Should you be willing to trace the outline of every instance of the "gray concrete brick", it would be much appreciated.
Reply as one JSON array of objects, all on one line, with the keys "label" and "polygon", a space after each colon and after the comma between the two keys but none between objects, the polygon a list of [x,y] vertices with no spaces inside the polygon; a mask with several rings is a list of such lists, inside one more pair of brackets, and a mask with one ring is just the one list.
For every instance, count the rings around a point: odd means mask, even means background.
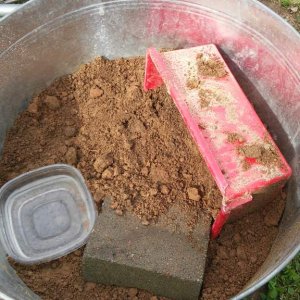
[{"label": "gray concrete brick", "polygon": [[99,216],[84,253],[83,262],[83,274],[86,280],[104,284],[138,288],[147,290],[157,295],[177,299],[198,299],[202,283],[211,223],[207,216],[201,217],[199,223],[191,233],[186,225],[187,217],[179,209],[173,206],[167,215],[161,218],[158,224],[145,226],[134,216],[128,213],[124,216],[118,216],[108,207],[109,203],[105,203],[102,212]]}]

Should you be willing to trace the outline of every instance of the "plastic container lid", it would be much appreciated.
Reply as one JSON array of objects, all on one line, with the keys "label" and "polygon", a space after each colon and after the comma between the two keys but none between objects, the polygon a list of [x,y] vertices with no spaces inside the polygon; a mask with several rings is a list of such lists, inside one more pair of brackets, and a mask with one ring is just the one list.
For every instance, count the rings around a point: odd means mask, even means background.
[{"label": "plastic container lid", "polygon": [[80,172],[76,169],[68,165],[58,164],[45,167],[23,174],[8,182],[0,189],[0,220],[1,240],[8,255],[20,263],[29,264],[45,262],[63,256],[78,248],[85,243],[93,228],[96,218],[96,212],[93,200],[86,186],[83,178]]}]

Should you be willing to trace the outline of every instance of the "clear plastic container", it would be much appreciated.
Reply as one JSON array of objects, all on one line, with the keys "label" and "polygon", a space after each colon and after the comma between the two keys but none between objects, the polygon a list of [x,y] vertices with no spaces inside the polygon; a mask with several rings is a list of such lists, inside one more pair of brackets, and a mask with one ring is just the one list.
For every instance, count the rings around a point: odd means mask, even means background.
[{"label": "clear plastic container", "polygon": [[96,215],[93,200],[88,190],[85,185],[83,177],[78,170],[70,166],[60,164],[47,166],[21,175],[6,183],[0,190],[0,199],[1,241],[8,255],[20,263],[28,264],[45,262],[65,255],[81,246],[86,240],[94,226]]}]

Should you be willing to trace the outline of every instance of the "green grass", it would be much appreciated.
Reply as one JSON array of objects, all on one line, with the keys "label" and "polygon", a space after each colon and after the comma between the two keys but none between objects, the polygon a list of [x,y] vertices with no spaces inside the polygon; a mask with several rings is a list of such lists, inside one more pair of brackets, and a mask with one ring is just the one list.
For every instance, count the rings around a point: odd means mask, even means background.
[{"label": "green grass", "polygon": [[261,295],[261,300],[300,300],[300,252],[297,257],[278,275],[269,282],[267,288],[267,292]]},{"label": "green grass", "polygon": [[288,7],[294,5],[300,5],[300,0],[279,0],[279,1],[281,5],[281,6],[286,7]]},{"label": "green grass", "polygon": [[281,6],[286,7],[287,7],[291,5],[291,1],[289,0],[280,0],[280,2]]}]

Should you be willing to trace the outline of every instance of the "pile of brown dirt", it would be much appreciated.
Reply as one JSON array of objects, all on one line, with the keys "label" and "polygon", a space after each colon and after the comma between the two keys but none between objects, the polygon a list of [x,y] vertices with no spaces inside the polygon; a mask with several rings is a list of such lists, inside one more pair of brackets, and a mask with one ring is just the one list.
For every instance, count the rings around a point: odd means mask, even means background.
[{"label": "pile of brown dirt", "polygon": [[[186,129],[179,113],[164,88],[146,93],[142,90],[144,59],[140,58],[110,61],[102,58],[97,58],[93,62],[82,66],[79,70],[56,81],[48,88],[33,98],[27,110],[20,114],[7,136],[0,165],[0,185],[20,174],[35,168],[54,163],[69,163],[80,169],[95,200],[99,207],[105,196],[113,197],[112,207],[116,213],[122,215],[128,210],[139,216],[145,225],[157,219],[174,201],[178,201],[183,208],[194,212],[194,220],[198,219],[196,213],[203,209],[214,217],[221,204],[221,196],[198,150]],[[234,295],[247,282],[266,257],[277,231],[274,216],[281,215],[282,209],[272,209],[273,215],[266,218],[265,210],[237,223],[227,225],[220,238],[212,242],[209,249],[210,259],[206,272],[203,299],[221,299],[228,295]],[[134,289],[108,287],[83,282],[80,269],[82,249],[45,265],[33,266],[23,266],[13,263],[18,273],[25,283],[44,299],[157,299],[148,293]],[[229,250],[241,244],[246,259],[240,260],[237,256],[237,249]],[[239,234],[241,241],[232,239]],[[258,249],[254,262],[254,249]],[[230,286],[230,291],[225,287]]]},{"label": "pile of brown dirt", "polygon": [[[18,174],[43,165],[62,162],[72,164],[81,170],[96,201],[100,203],[104,196],[112,196],[114,201],[113,207],[119,214],[128,210],[133,211],[142,219],[149,221],[158,217],[160,213],[165,212],[173,201],[180,201],[198,209],[204,209],[215,215],[221,204],[221,196],[195,145],[189,135],[180,116],[165,90],[160,89],[146,94],[142,90],[144,59],[110,61],[99,57],[92,63],[81,67],[79,71],[72,75],[66,76],[54,83],[46,90],[34,98],[27,111],[21,114],[8,135],[0,165],[0,172],[3,182]],[[188,188],[196,188],[199,195],[198,202],[188,196]]]},{"label": "pile of brown dirt", "polygon": [[201,300],[225,300],[241,291],[248,281],[256,272],[265,260],[276,237],[278,232],[278,225],[284,209],[285,203],[284,196],[279,196],[260,211],[255,212],[240,220],[225,226],[219,238],[210,242],[208,253],[209,257],[205,275]]},{"label": "pile of brown dirt", "polygon": [[[81,275],[81,265],[83,250],[82,248],[66,256],[48,263],[43,264],[36,266],[27,266],[16,264],[15,262],[11,262],[13,266],[17,271],[22,280],[36,293],[44,300],[67,300],[71,299],[75,300],[91,299],[112,300],[122,299],[135,300],[139,299],[144,300],[158,300],[158,297],[154,296],[147,292],[133,288],[126,288],[111,286],[106,286],[84,281]],[[160,297],[161,300],[166,299],[161,297]]]}]

